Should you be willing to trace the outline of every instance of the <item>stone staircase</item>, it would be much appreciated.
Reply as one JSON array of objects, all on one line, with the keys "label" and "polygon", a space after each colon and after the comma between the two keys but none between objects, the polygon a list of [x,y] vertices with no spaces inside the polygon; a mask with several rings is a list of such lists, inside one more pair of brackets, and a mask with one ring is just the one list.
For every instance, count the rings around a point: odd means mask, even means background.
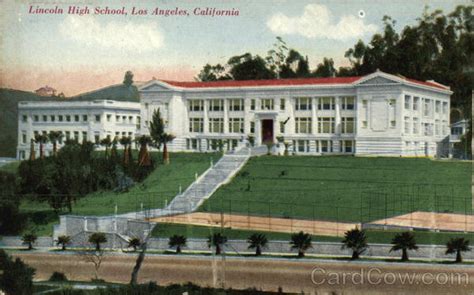
[{"label": "stone staircase", "polygon": [[161,212],[156,212],[160,215],[167,215],[172,214],[193,212],[222,185],[230,181],[235,174],[242,168],[249,158],[251,153],[249,148],[243,147],[239,150],[227,153],[215,164],[202,175],[181,194],[175,197],[171,203]]}]

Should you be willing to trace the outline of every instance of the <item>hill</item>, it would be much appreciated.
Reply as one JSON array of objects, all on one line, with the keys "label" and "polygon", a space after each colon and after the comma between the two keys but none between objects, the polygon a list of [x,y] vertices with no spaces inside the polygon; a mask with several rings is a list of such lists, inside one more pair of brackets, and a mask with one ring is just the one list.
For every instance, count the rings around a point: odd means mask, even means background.
[{"label": "hill", "polygon": [[41,100],[45,101],[58,100],[87,101],[91,100],[106,99],[121,101],[128,101],[139,102],[139,96],[136,86],[127,87],[122,84],[118,84],[82,94],[69,98],[45,97],[39,96],[34,93],[25,91],[10,89],[0,88],[0,157],[15,157],[16,155],[17,134],[18,126],[18,109],[17,111],[18,102],[25,101],[37,101]]}]

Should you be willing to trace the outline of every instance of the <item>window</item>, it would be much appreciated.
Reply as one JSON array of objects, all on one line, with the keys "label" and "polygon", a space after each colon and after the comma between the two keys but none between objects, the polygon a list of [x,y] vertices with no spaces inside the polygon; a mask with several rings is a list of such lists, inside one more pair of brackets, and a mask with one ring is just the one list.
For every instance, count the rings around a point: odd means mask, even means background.
[{"label": "window", "polygon": [[342,133],[354,133],[354,118],[352,117],[342,117],[341,122],[342,127],[341,130]]},{"label": "window", "polygon": [[224,123],[223,118],[210,118],[209,121],[209,132],[214,133],[223,133],[223,129]]},{"label": "window", "polygon": [[99,134],[95,134],[94,137],[95,144],[99,144],[100,142],[100,135]]},{"label": "window", "polygon": [[28,117],[25,115],[23,115],[22,118],[22,122],[27,122],[28,121]]},{"label": "window", "polygon": [[396,126],[396,120],[391,120],[390,122],[390,126],[391,128],[395,128]]},{"label": "window", "polygon": [[136,118],[136,128],[139,129],[141,128],[141,118],[142,117],[138,116]]},{"label": "window", "polygon": [[444,121],[443,119],[442,124],[442,134],[445,135],[449,132],[448,131],[447,121]]},{"label": "window", "polygon": [[66,140],[69,140],[71,138],[70,135],[70,131],[66,131],[65,134]]},{"label": "window", "polygon": [[39,120],[39,116],[38,115],[34,115],[33,119],[34,117],[34,122],[38,122]]},{"label": "window", "polygon": [[88,121],[88,115],[83,115],[82,118],[83,116],[83,121],[86,122]]},{"label": "window", "polygon": [[312,127],[311,129],[312,123],[312,119],[310,118],[295,118],[295,133],[312,133]]},{"label": "window", "polygon": [[129,116],[128,119],[130,124],[131,123],[132,125],[133,121],[133,116]]},{"label": "window", "polygon": [[333,148],[332,141],[324,140],[322,140],[321,143],[321,152],[324,153],[332,152]]},{"label": "window", "polygon": [[443,114],[447,114],[448,110],[448,104],[447,102],[443,102],[443,106],[442,110]]},{"label": "window", "polygon": [[318,109],[321,110],[334,110],[335,106],[335,98],[333,97],[321,97],[320,99],[319,97],[319,102]]},{"label": "window", "polygon": [[256,108],[256,100],[255,99],[251,99],[251,103],[250,108],[251,110],[255,110]]},{"label": "window", "polygon": [[410,122],[410,117],[404,117],[404,133],[406,134],[410,134],[411,129]]},{"label": "window", "polygon": [[133,132],[128,132],[128,137],[132,138]]},{"label": "window", "polygon": [[244,109],[244,100],[242,99],[231,99],[229,102],[229,110],[232,111],[243,111]]},{"label": "window", "polygon": [[255,133],[255,123],[256,122],[252,121],[250,123],[250,133]]},{"label": "window", "polygon": [[439,114],[441,111],[441,103],[440,101],[436,101],[435,104],[435,112]]},{"label": "window", "polygon": [[410,110],[411,108],[411,97],[407,95],[405,95],[404,106],[404,107],[406,110]]},{"label": "window", "polygon": [[279,122],[280,128],[280,133],[283,134],[285,133],[285,122],[281,121]]},{"label": "window", "polygon": [[355,108],[355,97],[343,97],[341,98],[342,102],[342,109],[345,110],[354,110]]},{"label": "window", "polygon": [[23,131],[22,134],[22,142],[24,145],[27,141],[27,135],[25,131]]},{"label": "window", "polygon": [[38,131],[34,131],[34,135],[33,138],[36,138],[39,134],[39,132]]},{"label": "window", "polygon": [[440,126],[440,122],[439,120],[435,120],[435,135],[438,135],[436,136],[440,135],[440,128],[441,130]]},{"label": "window", "polygon": [[345,141],[340,141],[340,151],[344,153],[353,153],[354,151],[354,141],[348,140],[343,140]]},{"label": "window", "polygon": [[223,111],[224,109],[224,100],[220,99],[216,99],[214,100],[210,100],[209,103],[209,111]]},{"label": "window", "polygon": [[368,127],[368,124],[366,120],[363,120],[362,123],[362,128],[364,128],[364,129]]},{"label": "window", "polygon": [[116,122],[120,122],[120,116],[117,115],[116,118]]},{"label": "window", "polygon": [[111,120],[111,115],[109,114],[107,114],[106,117],[107,122],[110,122]]},{"label": "window", "polygon": [[87,141],[88,140],[88,136],[87,132],[82,132],[82,139],[83,141]]},{"label": "window", "polygon": [[77,141],[79,141],[79,132],[78,131],[74,131],[74,139]]},{"label": "window", "polygon": [[419,132],[419,119],[417,118],[413,118],[413,134],[418,134]]},{"label": "window", "polygon": [[425,123],[423,124],[424,126],[424,135],[427,136],[431,135],[431,127],[429,123]]},{"label": "window", "polygon": [[274,108],[274,103],[273,99],[262,99],[261,102],[261,110],[273,110]]},{"label": "window", "polygon": [[48,121],[48,117],[45,115],[43,115],[43,121],[46,122]]},{"label": "window", "polygon": [[74,115],[74,120],[75,122],[79,122],[79,115]]},{"label": "window", "polygon": [[229,132],[234,133],[244,133],[244,118],[230,118],[229,121]]},{"label": "window", "polygon": [[203,132],[203,118],[190,118],[189,121],[189,132]]},{"label": "window", "polygon": [[63,115],[58,115],[58,120],[59,122],[63,122]]},{"label": "window", "polygon": [[66,115],[66,122],[71,122],[71,116],[70,115]]},{"label": "window", "polygon": [[310,144],[308,140],[297,140],[293,142],[294,146],[294,150],[298,152],[309,152],[310,150]]},{"label": "window", "polygon": [[101,120],[101,116],[99,115],[95,115],[95,120],[96,122],[100,122]]},{"label": "window", "polygon": [[50,121],[53,122],[55,122],[55,115],[51,115],[50,117]]},{"label": "window", "polygon": [[321,117],[319,118],[318,119],[318,132],[321,133],[334,133],[334,118],[332,117]]},{"label": "window", "polygon": [[204,109],[204,101],[202,100],[190,100],[188,103],[189,107],[189,111],[203,111]]},{"label": "window", "polygon": [[431,103],[430,99],[425,99],[424,102],[423,108],[423,112],[424,116],[429,116],[431,112],[430,113]]},{"label": "window", "polygon": [[127,116],[122,116],[122,122],[125,123],[126,123]]},{"label": "window", "polygon": [[295,99],[295,109],[298,110],[311,110],[311,98],[309,97],[301,97]]},{"label": "window", "polygon": [[187,139],[187,149],[190,150],[199,150],[200,148],[200,143],[198,139]]},{"label": "window", "polygon": [[413,109],[414,111],[418,111],[419,109],[419,99],[420,101],[419,97],[414,97],[413,100]]},{"label": "window", "polygon": [[285,99],[280,99],[280,110],[285,110]]}]

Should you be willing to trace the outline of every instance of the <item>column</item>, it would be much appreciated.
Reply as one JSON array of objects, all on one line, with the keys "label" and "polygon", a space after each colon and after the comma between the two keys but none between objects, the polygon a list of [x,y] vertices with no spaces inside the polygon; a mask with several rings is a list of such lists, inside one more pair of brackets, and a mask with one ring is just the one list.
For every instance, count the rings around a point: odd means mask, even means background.
[{"label": "column", "polygon": [[340,101],[340,97],[336,97],[335,100],[335,133],[339,135],[341,132],[341,126]]},{"label": "column", "polygon": [[316,134],[318,133],[317,126],[317,116],[316,112],[317,102],[317,98],[312,98],[311,101],[312,106],[311,104],[312,124],[312,134]]},{"label": "column", "polygon": [[224,126],[223,130],[225,135],[227,135],[229,132],[229,128],[228,123],[229,125],[228,112],[228,108],[229,106],[228,99],[223,99],[224,106],[224,119],[223,117]]},{"label": "column", "polygon": [[208,100],[204,100],[204,107],[203,111],[204,117],[203,124],[204,124],[203,128],[204,134],[208,134],[209,132],[209,121],[208,114],[209,102]]}]

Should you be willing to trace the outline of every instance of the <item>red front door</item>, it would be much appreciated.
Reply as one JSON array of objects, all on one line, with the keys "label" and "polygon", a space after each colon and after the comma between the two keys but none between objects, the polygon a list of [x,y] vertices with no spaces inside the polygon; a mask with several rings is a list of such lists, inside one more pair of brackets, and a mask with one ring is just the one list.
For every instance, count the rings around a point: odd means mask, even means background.
[{"label": "red front door", "polygon": [[273,142],[273,120],[269,119],[265,119],[267,120],[262,120],[262,143],[271,142]]}]

